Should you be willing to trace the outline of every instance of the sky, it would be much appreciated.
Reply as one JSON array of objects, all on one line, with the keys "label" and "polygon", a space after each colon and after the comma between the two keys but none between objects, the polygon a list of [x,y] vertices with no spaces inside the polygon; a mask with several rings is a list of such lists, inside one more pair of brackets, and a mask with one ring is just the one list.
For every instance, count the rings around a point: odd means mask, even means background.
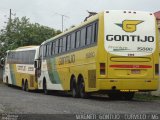
[{"label": "sky", "polygon": [[100,12],[104,10],[127,10],[146,11],[153,12],[160,11],[160,0],[0,0],[0,29],[5,28],[3,27],[7,24],[5,23],[8,19],[9,15],[9,9],[13,10],[12,11],[12,19],[15,15],[17,17],[21,17],[25,16],[31,19],[29,20],[33,23],[37,22],[36,23],[57,29],[61,30],[62,26],[62,18],[60,14],[61,14],[65,15],[64,20],[64,29],[66,29],[73,25],[81,24],[80,23],[84,20],[86,16],[88,16],[87,10],[89,11],[96,12]]}]

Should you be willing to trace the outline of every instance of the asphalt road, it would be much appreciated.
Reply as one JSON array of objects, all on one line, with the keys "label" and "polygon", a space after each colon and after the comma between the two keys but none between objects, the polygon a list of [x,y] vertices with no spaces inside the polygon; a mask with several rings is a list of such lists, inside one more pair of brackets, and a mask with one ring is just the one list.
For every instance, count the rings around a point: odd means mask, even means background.
[{"label": "asphalt road", "polygon": [[70,95],[63,94],[61,93],[55,93],[51,95],[44,95],[43,93],[39,92],[26,92],[14,87],[9,87],[3,84],[0,84],[0,113],[4,113],[25,114],[84,114],[82,113],[89,114],[91,113],[94,114],[117,113],[127,113],[131,114],[140,113],[160,113],[160,101],[142,101],[133,99],[132,101],[111,100],[107,97],[101,97],[93,96],[89,99],[72,98]]}]

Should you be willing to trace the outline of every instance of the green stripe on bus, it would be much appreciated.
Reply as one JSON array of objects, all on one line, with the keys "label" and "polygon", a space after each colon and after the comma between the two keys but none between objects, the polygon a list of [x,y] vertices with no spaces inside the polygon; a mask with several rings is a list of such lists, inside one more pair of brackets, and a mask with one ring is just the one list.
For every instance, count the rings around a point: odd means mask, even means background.
[{"label": "green stripe on bus", "polygon": [[10,69],[11,79],[13,85],[16,85],[16,81],[14,71],[14,65],[13,64],[9,64]]},{"label": "green stripe on bus", "polygon": [[53,58],[48,60],[47,59],[47,64],[48,72],[50,80],[53,84],[58,84],[62,83],[60,82],[60,78],[57,71],[56,70],[56,63],[55,65],[56,61],[55,63],[55,58]]}]

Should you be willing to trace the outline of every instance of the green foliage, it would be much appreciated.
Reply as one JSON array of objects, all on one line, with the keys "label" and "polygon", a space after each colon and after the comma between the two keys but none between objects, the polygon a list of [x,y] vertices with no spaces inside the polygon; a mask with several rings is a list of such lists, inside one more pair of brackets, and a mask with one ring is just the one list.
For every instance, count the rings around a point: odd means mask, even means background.
[{"label": "green foliage", "polygon": [[[21,19],[17,17],[7,22],[6,28],[1,30],[0,33],[0,58],[3,57],[7,49],[8,50],[14,49],[21,46],[35,45],[39,45],[44,41],[50,38],[55,36],[56,35],[61,33],[61,31],[41,25],[37,23],[30,23],[30,22],[29,18],[23,17]],[[2,42],[5,45],[1,45]]]}]

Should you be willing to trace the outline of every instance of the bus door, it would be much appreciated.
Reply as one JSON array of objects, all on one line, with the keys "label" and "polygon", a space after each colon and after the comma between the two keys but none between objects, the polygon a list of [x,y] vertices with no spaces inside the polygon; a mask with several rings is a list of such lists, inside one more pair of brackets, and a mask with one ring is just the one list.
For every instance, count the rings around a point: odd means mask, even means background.
[{"label": "bus door", "polygon": [[35,68],[35,74],[38,79],[41,75],[41,59],[40,58],[34,61],[36,62],[34,64]]}]

